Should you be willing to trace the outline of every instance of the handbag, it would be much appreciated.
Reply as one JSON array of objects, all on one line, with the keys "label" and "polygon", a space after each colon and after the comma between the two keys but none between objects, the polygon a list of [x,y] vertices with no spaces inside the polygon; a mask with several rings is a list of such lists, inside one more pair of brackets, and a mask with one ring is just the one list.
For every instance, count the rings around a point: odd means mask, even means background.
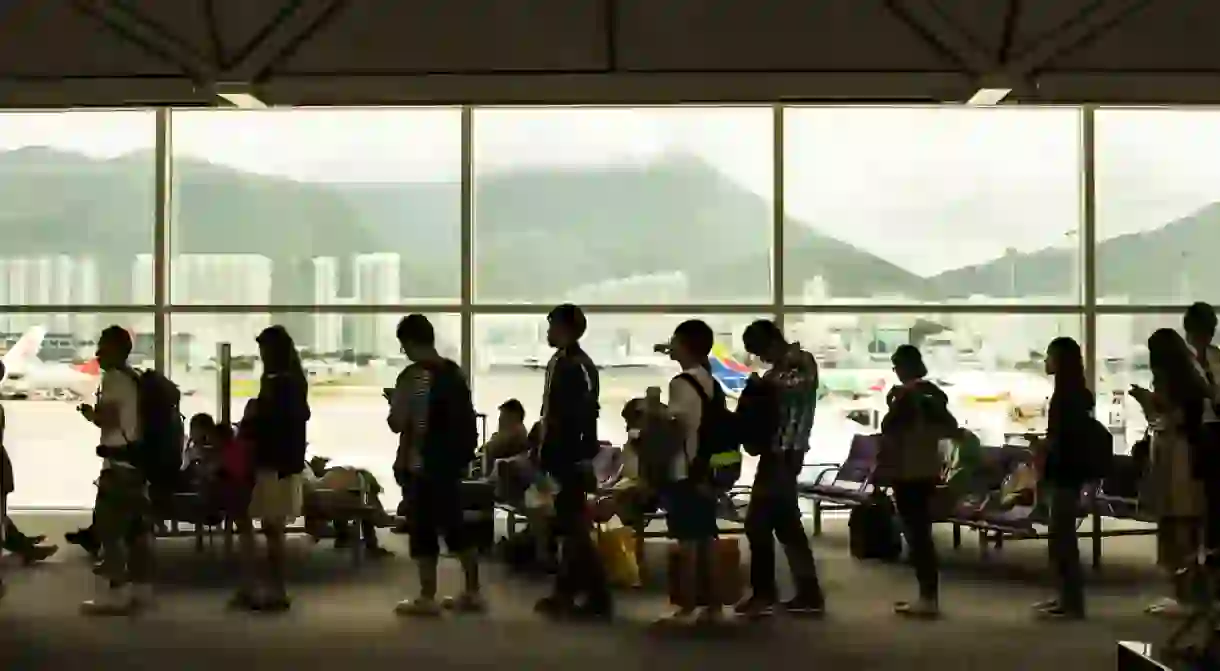
[{"label": "handbag", "polygon": [[613,586],[623,588],[637,588],[641,586],[641,575],[634,549],[635,545],[635,535],[630,528],[623,526],[611,528],[604,524],[598,526],[594,533],[595,545],[599,556],[605,568],[608,582]]}]

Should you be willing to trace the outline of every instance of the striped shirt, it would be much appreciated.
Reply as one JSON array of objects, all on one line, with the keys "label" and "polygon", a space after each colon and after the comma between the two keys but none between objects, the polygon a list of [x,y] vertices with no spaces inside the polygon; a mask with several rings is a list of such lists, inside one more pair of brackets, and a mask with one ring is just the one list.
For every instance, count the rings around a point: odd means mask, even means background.
[{"label": "striped shirt", "polygon": [[433,375],[426,367],[418,363],[413,363],[402,371],[397,378],[394,391],[391,397],[390,411],[387,420],[390,430],[399,435],[398,453],[395,464],[398,469],[419,470],[422,464],[420,453],[428,428],[428,414]]},{"label": "striped shirt", "polygon": [[815,416],[819,380],[817,362],[811,354],[801,349],[800,343],[792,343],[787,353],[764,374],[763,379],[775,389],[778,403],[778,424],[772,448],[779,452],[795,451],[803,453],[809,449],[809,440]]}]

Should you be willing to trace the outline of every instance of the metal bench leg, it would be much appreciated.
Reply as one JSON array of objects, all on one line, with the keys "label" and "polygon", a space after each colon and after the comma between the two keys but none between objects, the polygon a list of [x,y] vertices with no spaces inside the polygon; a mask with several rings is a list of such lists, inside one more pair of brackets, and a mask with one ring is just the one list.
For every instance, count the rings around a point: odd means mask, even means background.
[{"label": "metal bench leg", "polygon": [[1003,549],[1004,537],[1004,532],[997,531],[995,535],[994,546],[997,551]]},{"label": "metal bench leg", "polygon": [[365,540],[364,533],[364,525],[362,520],[358,518],[353,520],[349,521],[350,528],[352,528],[351,536],[352,540],[352,553],[353,565],[357,567],[361,565],[363,557],[363,551]]},{"label": "metal bench leg", "polygon": [[196,522],[194,531],[195,541],[195,549],[196,553],[204,553],[204,539],[205,525],[201,522]]},{"label": "metal bench leg", "polygon": [[1101,570],[1102,556],[1101,516],[1096,504],[1094,504],[1091,516],[1093,529],[1092,538],[1092,568],[1096,571]]},{"label": "metal bench leg", "polygon": [[980,558],[985,559],[989,556],[989,541],[988,532],[984,530],[978,530],[978,539],[980,555]]},{"label": "metal bench leg", "polygon": [[812,514],[813,518],[813,536],[820,536],[822,532],[822,508],[821,501],[814,497]]},{"label": "metal bench leg", "polygon": [[953,549],[956,550],[960,549],[962,541],[961,530],[961,526],[957,523],[953,523],[952,527]]},{"label": "metal bench leg", "polygon": [[509,508],[506,523],[506,538],[512,538],[516,535],[517,515],[515,510]]}]

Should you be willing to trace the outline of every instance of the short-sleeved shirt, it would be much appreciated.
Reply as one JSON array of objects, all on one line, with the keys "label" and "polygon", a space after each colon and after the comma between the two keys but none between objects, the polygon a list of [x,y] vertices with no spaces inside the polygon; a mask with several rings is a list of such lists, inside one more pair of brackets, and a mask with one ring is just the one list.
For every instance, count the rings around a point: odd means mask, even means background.
[{"label": "short-sleeved shirt", "polygon": [[[134,376],[128,372],[120,370],[110,370],[103,372],[98,395],[98,405],[117,406],[118,426],[100,430],[100,445],[107,447],[125,447],[141,439],[138,403],[138,386]],[[107,459],[104,464],[103,468],[118,466],[132,467],[121,460]]]}]

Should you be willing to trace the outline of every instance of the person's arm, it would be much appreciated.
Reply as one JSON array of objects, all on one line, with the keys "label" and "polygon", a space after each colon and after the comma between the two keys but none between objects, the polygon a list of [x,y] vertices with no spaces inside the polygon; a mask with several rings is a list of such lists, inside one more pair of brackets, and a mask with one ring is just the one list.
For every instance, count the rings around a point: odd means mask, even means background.
[{"label": "person's arm", "polygon": [[596,425],[596,399],[593,394],[594,384],[586,367],[579,360],[561,359],[555,366],[552,376],[550,396],[547,400],[547,424],[543,440],[549,445],[559,445],[561,450],[579,449],[581,440],[585,435],[591,435]]},{"label": "person's arm", "polygon": [[432,384],[432,373],[422,366],[411,366],[400,374],[395,388],[387,421],[391,430],[395,433],[406,436],[410,445],[419,445],[427,429],[428,402]]}]

